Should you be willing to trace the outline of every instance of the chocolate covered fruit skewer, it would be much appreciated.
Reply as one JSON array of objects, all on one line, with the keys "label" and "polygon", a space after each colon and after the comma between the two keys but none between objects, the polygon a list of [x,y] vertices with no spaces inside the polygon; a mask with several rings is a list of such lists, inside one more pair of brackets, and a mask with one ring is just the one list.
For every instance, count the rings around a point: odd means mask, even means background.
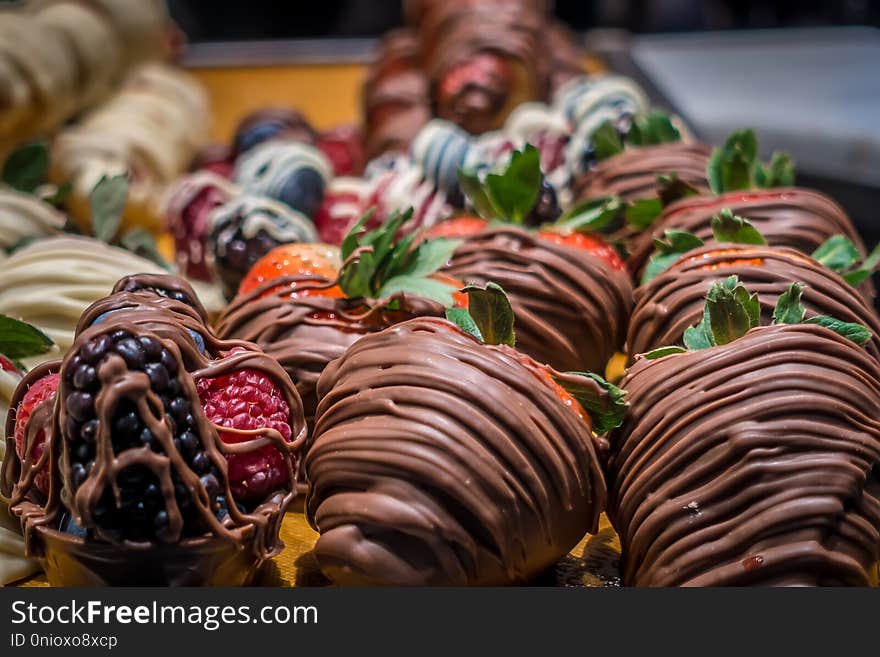
[{"label": "chocolate covered fruit skewer", "polygon": [[438,318],[417,318],[360,339],[340,358],[330,364],[320,378],[315,435],[305,466],[311,486],[306,503],[307,518],[321,534],[314,551],[323,572],[338,584],[404,585],[494,585],[526,582],[564,556],[586,531],[595,531],[606,498],[593,430],[601,433],[620,424],[624,405],[621,392],[594,375],[560,374],[513,349],[513,313],[500,288],[491,285],[484,289],[469,288],[471,313],[459,308],[447,312],[458,323]]},{"label": "chocolate covered fruit skewer", "polygon": [[632,405],[624,425],[610,436],[607,474],[609,485],[609,516],[623,543],[621,569],[624,584],[642,586],[784,585],[875,585],[880,549],[880,425],[876,412],[880,399],[880,365],[860,345],[871,339],[868,329],[827,317],[805,319],[799,283],[780,296],[770,326],[759,326],[760,301],[733,277],[715,283],[708,293],[704,320],[684,334],[688,350],[677,347],[661,348],[639,358],[621,382]]}]

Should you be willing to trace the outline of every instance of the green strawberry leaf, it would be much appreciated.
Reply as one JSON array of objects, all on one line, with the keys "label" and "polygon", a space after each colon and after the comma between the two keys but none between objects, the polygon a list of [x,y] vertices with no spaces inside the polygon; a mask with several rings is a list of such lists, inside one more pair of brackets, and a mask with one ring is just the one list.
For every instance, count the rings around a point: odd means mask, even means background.
[{"label": "green strawberry leaf", "polygon": [[666,241],[655,239],[654,243],[656,250],[655,254],[649,259],[642,276],[641,283],[644,285],[670,266],[681,257],[684,253],[703,246],[704,242],[698,237],[690,232],[667,229],[665,233]]},{"label": "green strawberry leaf", "polygon": [[795,182],[795,170],[794,163],[788,154],[776,151],[772,154],[769,164],[765,166],[758,163],[755,168],[754,175],[755,186],[761,188],[780,187],[793,186]]},{"label": "green strawberry leaf", "polygon": [[427,276],[433,274],[448,263],[456,250],[461,245],[462,240],[443,238],[423,241],[415,250],[415,259],[407,274],[414,276]]},{"label": "green strawberry leaf", "polygon": [[748,189],[752,187],[753,169],[755,165],[757,154],[757,141],[753,130],[747,129],[732,134],[721,148],[714,148],[707,166],[707,176],[712,191],[718,195],[724,192]]},{"label": "green strawberry leaf", "polygon": [[596,159],[600,161],[618,154],[624,150],[624,145],[617,131],[611,122],[606,119],[593,133],[591,137]]},{"label": "green strawberry leaf", "polygon": [[602,435],[621,426],[625,419],[628,407],[625,391],[610,383],[600,376],[593,373],[583,372],[566,372],[554,376],[555,381],[578,402],[589,415],[592,421],[592,429],[597,434]]},{"label": "green strawberry leaf", "polygon": [[687,349],[674,345],[672,346],[667,346],[658,348],[642,354],[641,356],[649,360],[659,359],[669,355],[680,353],[685,353]]},{"label": "green strawberry leaf", "polygon": [[488,283],[485,288],[473,285],[466,286],[463,291],[468,294],[468,309],[485,343],[493,345],[505,344],[511,347],[515,346],[514,315],[509,299],[501,287],[493,283]]},{"label": "green strawberry leaf", "polygon": [[445,312],[447,320],[455,324],[464,331],[476,338],[479,342],[485,342],[475,321],[466,308],[447,308]]},{"label": "green strawberry leaf", "polygon": [[851,269],[861,258],[861,254],[853,242],[843,235],[834,235],[827,240],[813,252],[811,257],[827,268],[838,273],[844,273]]},{"label": "green strawberry leaf", "polygon": [[464,194],[470,201],[478,215],[486,219],[496,219],[501,212],[495,208],[489,195],[478,175],[473,169],[459,169],[458,174],[459,184]]},{"label": "green strawberry leaf", "polygon": [[848,323],[829,316],[816,316],[806,320],[806,324],[817,324],[830,329],[861,346],[864,346],[873,336],[872,332],[863,325],[856,323]]},{"label": "green strawberry leaf", "polygon": [[766,245],[766,241],[759,231],[746,219],[733,214],[729,208],[724,208],[719,215],[715,215],[710,222],[714,236],[717,241],[751,245]]},{"label": "green strawberry leaf", "polygon": [[873,273],[872,270],[859,269],[854,271],[842,274],[842,278],[851,286],[856,287],[866,279]]},{"label": "green strawberry leaf", "polygon": [[60,208],[64,205],[71,194],[73,189],[72,184],[68,181],[60,185],[52,194],[42,197],[42,200],[46,203],[56,208]]},{"label": "green strawberry leaf", "polygon": [[795,282],[778,298],[777,303],[774,309],[772,321],[775,324],[797,324],[803,322],[805,314],[805,309],[801,302],[802,292],[804,287],[802,284]]},{"label": "green strawberry leaf", "polygon": [[645,116],[636,119],[626,137],[626,143],[635,146],[646,146],[677,142],[681,141],[681,134],[674,125],[670,116],[662,111],[655,110],[650,112]]},{"label": "green strawberry leaf", "polygon": [[543,175],[541,171],[539,150],[527,143],[523,150],[513,152],[506,170],[502,173],[491,173],[487,175],[485,185],[493,205],[500,210],[502,217],[521,225],[539,198]]},{"label": "green strawberry leaf", "polygon": [[440,303],[448,307],[453,305],[453,293],[458,290],[457,286],[447,283],[420,276],[408,275],[399,275],[385,282],[375,295],[379,298],[385,298],[401,292],[417,295]]},{"label": "green strawberry leaf", "polygon": [[679,178],[675,172],[667,175],[661,174],[658,175],[658,197],[664,207],[669,205],[678,200],[691,196],[699,195],[700,191],[694,186]]},{"label": "green strawberry leaf", "polygon": [[590,200],[579,204],[564,213],[555,223],[555,227],[581,232],[595,232],[605,230],[617,223],[624,205],[618,197],[609,196]]},{"label": "green strawberry leaf", "polygon": [[760,321],[760,305],[757,294],[750,294],[745,286],[739,283],[736,276],[731,276],[723,281],[714,283],[708,292],[706,308],[708,312],[710,329],[714,344],[719,345],[726,344],[742,336],[749,330],[759,325]]},{"label": "green strawberry leaf", "polygon": [[47,143],[42,141],[28,143],[20,147],[11,153],[4,163],[0,177],[4,183],[17,190],[28,193],[32,192],[46,180],[49,167],[49,149]]},{"label": "green strawberry leaf", "polygon": [[26,323],[5,315],[0,314],[0,353],[11,359],[16,360],[45,353],[54,345],[51,339],[38,329]]},{"label": "green strawberry leaf", "polygon": [[118,232],[126,202],[129,184],[126,175],[119,175],[111,177],[103,176],[91,191],[90,200],[93,229],[96,237],[105,242],[110,243]]},{"label": "green strawberry leaf", "polygon": [[166,270],[171,271],[171,266],[163,257],[159,251],[157,243],[154,235],[145,229],[140,227],[136,227],[128,231],[122,235],[119,241],[124,248],[145,258],[155,263]]},{"label": "green strawberry leaf", "polygon": [[638,231],[643,231],[651,225],[663,211],[663,202],[658,198],[644,198],[632,202],[625,208],[625,218],[628,225]]}]

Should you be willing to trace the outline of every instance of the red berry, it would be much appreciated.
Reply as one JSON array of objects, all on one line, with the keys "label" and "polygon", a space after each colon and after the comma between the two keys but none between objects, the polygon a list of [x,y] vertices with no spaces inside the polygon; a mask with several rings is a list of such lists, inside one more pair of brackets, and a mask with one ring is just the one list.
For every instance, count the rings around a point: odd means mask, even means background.
[{"label": "red berry", "polygon": [[[16,452],[20,460],[24,461],[24,444],[28,422],[34,409],[47,400],[54,398],[57,392],[60,377],[59,373],[51,373],[33,383],[25,394],[16,410],[16,421],[14,429],[14,436]],[[32,463],[36,463],[42,457],[45,441],[45,431],[41,428],[36,437],[31,451]],[[47,495],[49,488],[49,477],[48,469],[44,467],[35,476],[34,483],[38,490]]]},{"label": "red berry", "polygon": [[473,216],[456,216],[443,221],[432,226],[423,233],[423,237],[427,239],[442,238],[462,238],[477,234],[486,229],[488,222],[484,219]]},{"label": "red berry", "polygon": [[[254,440],[254,435],[235,432],[267,428],[277,430],[287,442],[292,438],[289,417],[290,409],[278,385],[262,372],[250,369],[244,369],[214,378],[202,378],[197,381],[197,388],[205,413],[209,420],[220,427],[219,438],[229,445]],[[256,503],[264,500],[271,493],[287,485],[289,480],[288,470],[282,453],[273,445],[267,445],[243,454],[227,455],[229,480],[232,493],[237,500]]]},{"label": "red berry", "polygon": [[0,354],[0,371],[7,371],[15,373],[20,375],[20,372],[16,365],[9,359],[5,355]]},{"label": "red berry", "polygon": [[616,250],[601,237],[577,232],[563,233],[547,230],[537,233],[544,240],[557,244],[585,250],[594,256],[601,258],[614,269],[621,271],[625,271],[625,266]]}]

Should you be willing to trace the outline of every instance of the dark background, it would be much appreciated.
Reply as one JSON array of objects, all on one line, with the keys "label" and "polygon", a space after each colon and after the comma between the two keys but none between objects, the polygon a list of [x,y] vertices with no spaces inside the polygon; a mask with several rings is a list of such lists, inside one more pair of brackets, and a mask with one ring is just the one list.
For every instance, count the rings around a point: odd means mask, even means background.
[{"label": "dark background", "polygon": [[[880,26],[880,0],[817,1],[813,0],[591,0],[555,0],[557,16],[579,31],[601,26],[623,28],[639,33],[729,29],[858,24]],[[210,41],[320,37],[366,37],[377,36],[402,22],[401,3],[394,0],[317,0],[306,3],[301,0],[168,0],[170,11],[192,41]]]}]

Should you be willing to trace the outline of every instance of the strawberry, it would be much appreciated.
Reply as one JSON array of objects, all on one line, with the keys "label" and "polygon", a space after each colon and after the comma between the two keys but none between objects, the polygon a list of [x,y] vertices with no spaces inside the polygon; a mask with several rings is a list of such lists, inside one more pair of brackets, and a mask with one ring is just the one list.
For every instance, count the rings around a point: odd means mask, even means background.
[{"label": "strawberry", "polygon": [[[278,246],[257,261],[242,280],[238,294],[243,295],[267,282],[286,276],[313,277],[320,277],[329,281],[336,280],[339,268],[339,252],[337,248],[326,244],[306,243],[295,243]],[[338,298],[344,296],[342,290],[337,286],[297,291],[295,281],[290,283],[291,296],[316,295]],[[267,296],[276,292],[278,288],[270,288],[261,296]]]},{"label": "strawberry", "polygon": [[[23,462],[25,458],[24,452],[27,433],[27,426],[32,414],[36,408],[45,402],[53,403],[56,396],[60,378],[60,373],[50,373],[31,384],[15,411],[15,418],[14,437],[17,455]],[[30,455],[33,465],[37,463],[43,454],[46,436],[44,428],[40,428],[34,440]],[[34,481],[35,486],[44,494],[48,494],[49,486],[49,476],[48,469],[44,466],[36,475]]]},{"label": "strawberry", "polygon": [[555,244],[581,249],[603,260],[613,269],[620,271],[624,271],[626,267],[615,249],[597,234],[591,234],[575,232],[566,232],[551,230],[541,230],[538,234],[542,239]]},{"label": "strawberry", "polygon": [[363,169],[365,161],[362,139],[359,130],[353,126],[346,125],[335,128],[318,136],[316,145],[324,154],[331,163],[335,176],[352,176],[359,175]]},{"label": "strawberry", "polygon": [[20,371],[13,362],[6,357],[2,354],[0,354],[0,371],[8,371],[13,373],[20,374]]},{"label": "strawberry", "polygon": [[467,215],[452,217],[430,227],[423,232],[422,236],[426,238],[461,238],[480,233],[488,226],[489,222],[485,219],[479,217]]},{"label": "strawberry", "polygon": [[[262,372],[250,369],[243,369],[232,373],[212,378],[197,379],[197,389],[206,417],[220,428],[219,434],[224,443],[232,445],[246,442],[253,439],[252,430],[266,428],[274,428],[288,443],[291,437],[290,410],[278,385]],[[228,463],[228,475],[231,491],[237,500],[247,502],[259,502],[289,482],[289,474],[282,455],[275,446],[269,444],[246,452],[226,455]]]}]

